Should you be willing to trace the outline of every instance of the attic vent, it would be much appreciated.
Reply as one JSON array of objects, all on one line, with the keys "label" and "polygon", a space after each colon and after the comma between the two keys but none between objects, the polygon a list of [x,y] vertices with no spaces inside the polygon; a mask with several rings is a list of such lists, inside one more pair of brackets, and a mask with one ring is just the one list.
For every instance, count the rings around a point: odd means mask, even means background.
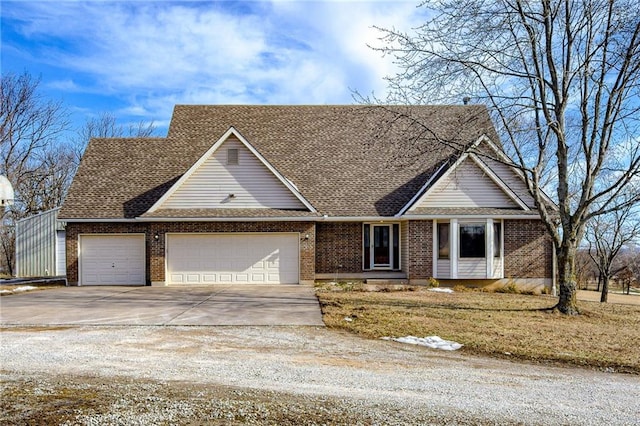
[{"label": "attic vent", "polygon": [[230,165],[237,165],[239,164],[238,153],[238,149],[236,148],[229,148],[227,151],[227,164]]}]

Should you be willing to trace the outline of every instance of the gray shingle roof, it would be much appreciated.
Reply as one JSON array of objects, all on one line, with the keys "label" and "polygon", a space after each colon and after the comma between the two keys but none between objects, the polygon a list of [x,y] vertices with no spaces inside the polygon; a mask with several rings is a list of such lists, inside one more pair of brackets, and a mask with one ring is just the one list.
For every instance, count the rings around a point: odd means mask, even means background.
[{"label": "gray shingle roof", "polygon": [[[232,126],[246,138],[278,171],[295,184],[299,191],[322,215],[337,216],[394,216],[425,183],[441,163],[456,153],[454,146],[468,145],[484,134],[494,141],[498,140],[486,109],[478,105],[388,107],[366,106],[199,106],[177,105],[174,110],[167,138],[94,139],[90,142],[60,214],[60,219],[139,218]],[[437,140],[446,140],[450,146],[443,145]]]}]

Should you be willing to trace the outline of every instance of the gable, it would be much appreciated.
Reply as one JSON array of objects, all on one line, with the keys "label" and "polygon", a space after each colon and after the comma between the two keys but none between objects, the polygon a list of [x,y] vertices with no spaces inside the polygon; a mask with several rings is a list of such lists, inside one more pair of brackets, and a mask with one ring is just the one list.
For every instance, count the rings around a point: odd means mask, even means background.
[{"label": "gable", "polygon": [[277,209],[309,210],[305,205],[279,177],[240,140],[236,132],[232,132],[222,139],[195,164],[171,190],[150,209],[150,212],[160,209]]},{"label": "gable", "polygon": [[528,191],[527,187],[522,177],[518,175],[516,171],[503,163],[490,158],[483,157],[482,162],[486,164],[519,198],[531,209],[535,209],[535,201]]},{"label": "gable", "polygon": [[[202,218],[248,217],[265,218],[270,210],[285,218],[290,212],[332,217],[391,217],[408,208],[431,186],[432,178],[441,165],[456,153],[453,148],[440,146],[439,139],[465,145],[483,135],[498,140],[485,107],[475,105],[425,106],[301,105],[177,105],[174,110],[168,134],[166,138],[135,138],[95,139],[89,144],[61,211],[61,218],[68,220],[102,219],[117,220],[132,220],[152,215],[156,218]],[[200,197],[195,209],[160,208],[212,154],[229,136],[238,139],[266,168],[286,190],[305,206],[302,210],[266,208],[239,209],[236,203],[228,203],[218,208],[203,208]],[[424,136],[424,143],[419,145],[408,143],[414,134]],[[252,188],[256,205],[274,205],[260,199]],[[424,127],[436,130],[435,135],[424,135]],[[235,193],[224,187],[222,194]]]},{"label": "gable", "polygon": [[473,208],[477,207],[486,208],[501,208],[518,209],[522,207],[491,177],[487,173],[472,157],[468,156],[450,172],[437,181],[408,211],[418,208],[441,208],[456,207]]}]

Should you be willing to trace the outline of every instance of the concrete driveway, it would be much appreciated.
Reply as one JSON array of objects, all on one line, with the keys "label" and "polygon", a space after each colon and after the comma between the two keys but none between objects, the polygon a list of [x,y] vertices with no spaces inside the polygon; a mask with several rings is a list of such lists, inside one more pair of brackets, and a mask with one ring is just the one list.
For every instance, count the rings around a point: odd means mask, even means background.
[{"label": "concrete driveway", "polygon": [[218,285],[205,287],[101,287],[65,287],[0,297],[0,325],[174,325],[323,325],[319,304],[312,287],[300,285]]}]

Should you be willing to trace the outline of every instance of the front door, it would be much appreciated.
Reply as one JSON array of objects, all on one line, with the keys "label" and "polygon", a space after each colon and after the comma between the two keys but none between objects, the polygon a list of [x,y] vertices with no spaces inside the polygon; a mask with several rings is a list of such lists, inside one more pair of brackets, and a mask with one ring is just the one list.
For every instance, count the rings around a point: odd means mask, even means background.
[{"label": "front door", "polygon": [[372,225],[371,230],[372,234],[371,236],[372,244],[371,257],[372,255],[371,262],[373,268],[390,268],[392,264],[391,238],[391,225]]}]

